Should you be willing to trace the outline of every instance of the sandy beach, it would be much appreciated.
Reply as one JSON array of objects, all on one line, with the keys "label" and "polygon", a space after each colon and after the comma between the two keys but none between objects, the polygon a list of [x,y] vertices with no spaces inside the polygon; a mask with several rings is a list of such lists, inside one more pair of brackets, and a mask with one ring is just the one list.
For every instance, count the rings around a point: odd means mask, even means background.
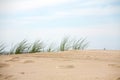
[{"label": "sandy beach", "polygon": [[120,50],[85,50],[81,51],[70,51],[58,52],[54,52],[46,53],[48,52],[40,53],[26,54],[8,55],[1,55],[0,58],[0,80],[120,80]]}]

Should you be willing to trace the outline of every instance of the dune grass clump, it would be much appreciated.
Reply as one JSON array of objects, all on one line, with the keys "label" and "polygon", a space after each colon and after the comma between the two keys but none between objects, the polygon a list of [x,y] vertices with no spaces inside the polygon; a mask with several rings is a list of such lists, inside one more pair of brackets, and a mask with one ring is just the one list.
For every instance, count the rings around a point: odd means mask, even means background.
[{"label": "dune grass clump", "polygon": [[4,53],[5,45],[2,43],[0,43],[0,54],[3,54]]},{"label": "dune grass clump", "polygon": [[54,50],[53,51],[51,47],[48,47],[47,52],[53,52]]},{"label": "dune grass clump", "polygon": [[64,51],[69,50],[70,46],[70,44],[69,37],[64,37],[60,44],[59,49],[60,51]]},{"label": "dune grass clump", "polygon": [[[81,38],[77,39],[73,38],[73,39],[67,36],[68,37],[64,37],[61,41],[59,45],[53,45],[53,43],[49,45],[50,44],[44,45],[44,42],[40,40],[36,40],[35,42],[31,43],[31,44],[26,41],[28,40],[24,40],[20,42],[10,49],[9,54],[14,54],[29,53],[44,52],[49,52],[60,51],[75,50],[83,50],[87,48],[88,46],[88,41],[87,43],[86,38]],[[0,43],[0,54],[3,54],[5,51],[4,52],[5,48],[4,44]]]},{"label": "dune grass clump", "polygon": [[60,44],[59,50],[61,51],[72,50],[83,50],[88,47],[88,41],[87,43],[86,38],[74,39],[68,38],[70,37],[64,37]]},{"label": "dune grass clump", "polygon": [[73,50],[84,50],[86,47],[87,49],[88,43],[86,40],[86,38],[79,38],[81,39],[73,40],[72,47]]},{"label": "dune grass clump", "polygon": [[46,51],[49,52],[54,52],[55,50],[51,48],[53,47],[49,46]]},{"label": "dune grass clump", "polygon": [[44,51],[44,48],[43,41],[37,40],[32,44],[31,45],[29,48],[29,53],[33,53],[40,52]]},{"label": "dune grass clump", "polygon": [[48,52],[52,52],[57,51],[52,47],[54,46],[53,43],[49,45],[48,46],[46,50]]},{"label": "dune grass clump", "polygon": [[14,46],[10,51],[10,54],[19,54],[28,52],[28,47],[29,49],[28,45],[27,40],[24,40]]}]

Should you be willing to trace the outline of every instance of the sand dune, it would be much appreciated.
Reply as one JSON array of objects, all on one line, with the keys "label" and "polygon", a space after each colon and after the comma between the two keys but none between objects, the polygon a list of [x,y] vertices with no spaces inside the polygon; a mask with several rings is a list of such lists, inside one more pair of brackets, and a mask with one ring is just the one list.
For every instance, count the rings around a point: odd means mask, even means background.
[{"label": "sand dune", "polygon": [[60,52],[42,53],[27,54],[9,55],[1,55],[0,58],[0,80],[120,80],[120,51],[110,50],[104,50],[106,51],[98,50],[86,50],[84,51],[68,51]]}]

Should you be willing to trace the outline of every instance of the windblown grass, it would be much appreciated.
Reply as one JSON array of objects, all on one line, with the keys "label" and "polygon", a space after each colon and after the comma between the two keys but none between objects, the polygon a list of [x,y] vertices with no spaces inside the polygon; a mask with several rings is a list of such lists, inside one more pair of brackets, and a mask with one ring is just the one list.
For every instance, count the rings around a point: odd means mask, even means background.
[{"label": "windblown grass", "polygon": [[60,44],[60,48],[59,46],[60,50],[60,51],[73,50],[83,50],[87,48],[88,46],[88,41],[87,43],[86,38],[74,39],[72,41],[72,39],[68,37],[64,37]]},{"label": "windblown grass", "polygon": [[[72,39],[69,37],[65,37],[61,40],[60,44],[56,45],[53,45],[53,42],[50,46],[49,44],[45,46],[44,42],[40,40],[36,40],[35,42],[31,43],[31,44],[26,41],[28,40],[24,40],[17,44],[13,47],[11,48],[9,53],[11,54],[15,54],[28,53],[45,52],[43,51],[49,52],[60,51],[75,50],[83,50],[87,48],[88,47],[88,43],[86,39],[87,38]],[[0,53],[3,53],[5,49],[5,48],[4,44],[0,44]]]},{"label": "windblown grass", "polygon": [[79,38],[81,39],[73,40],[72,47],[73,50],[83,50],[88,47],[88,41],[87,43],[86,38]]},{"label": "windblown grass", "polygon": [[54,52],[56,50],[52,49],[52,47],[50,45],[46,51],[49,52]]},{"label": "windblown grass", "polygon": [[70,46],[69,37],[64,37],[60,44],[59,49],[60,51],[64,51],[69,50]]},{"label": "windblown grass", "polygon": [[11,54],[15,53],[13,54],[19,54],[28,52],[28,45],[27,40],[24,40],[14,46],[10,51]]},{"label": "windblown grass", "polygon": [[54,52],[56,50],[52,47],[54,46],[53,43],[49,45],[46,50],[48,52]]},{"label": "windblown grass", "polygon": [[0,43],[0,54],[3,54],[4,53],[5,45],[2,43]]},{"label": "windblown grass", "polygon": [[38,40],[34,42],[29,48],[29,53],[33,53],[40,52],[44,51],[44,45],[43,41]]}]

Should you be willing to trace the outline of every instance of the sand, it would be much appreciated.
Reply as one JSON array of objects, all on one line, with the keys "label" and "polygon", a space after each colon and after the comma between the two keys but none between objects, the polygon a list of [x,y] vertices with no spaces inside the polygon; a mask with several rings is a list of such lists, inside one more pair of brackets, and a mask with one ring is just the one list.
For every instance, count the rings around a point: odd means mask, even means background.
[{"label": "sand", "polygon": [[0,58],[0,80],[120,80],[120,51],[110,50],[104,50],[106,51],[100,50],[85,50],[83,51],[68,51],[60,52],[42,53],[25,54],[11,55],[1,55]]}]

